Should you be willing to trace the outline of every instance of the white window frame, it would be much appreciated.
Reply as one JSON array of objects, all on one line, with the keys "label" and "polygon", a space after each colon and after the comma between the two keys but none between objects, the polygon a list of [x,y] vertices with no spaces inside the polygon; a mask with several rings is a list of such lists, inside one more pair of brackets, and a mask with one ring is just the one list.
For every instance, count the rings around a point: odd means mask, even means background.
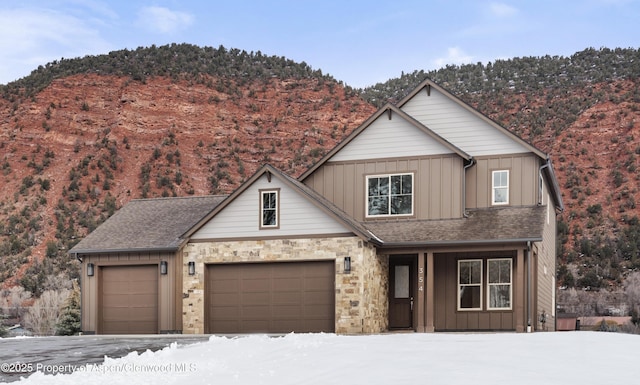
[{"label": "white window frame", "polygon": [[[492,258],[487,260],[487,276],[486,280],[487,284],[487,310],[513,310],[513,258]],[[504,285],[509,285],[509,307],[491,307],[491,286],[501,286]],[[491,282],[490,276],[491,270],[491,261],[509,261],[509,282]]]},{"label": "white window frame", "polygon": [[[415,195],[415,176],[413,172],[406,172],[402,173],[384,174],[366,176],[365,185],[365,216],[368,218],[391,217],[409,217],[414,215]],[[393,195],[391,193],[391,178],[395,176],[411,176],[411,213],[395,214],[391,214],[391,199]],[[388,197],[389,201],[388,203],[389,213],[385,214],[369,214],[369,179],[374,179],[389,178],[389,192]],[[404,194],[396,194],[396,196],[400,195]]]},{"label": "white window frame", "polygon": [[[501,170],[496,170],[492,171],[491,180],[492,189],[491,190],[491,201],[492,205],[509,205],[509,193],[510,195],[509,182],[510,177],[509,174],[509,170],[503,169]],[[496,202],[496,189],[506,189],[506,202]],[[506,173],[506,184],[496,185],[495,180],[497,173]]]},{"label": "white window frame", "polygon": [[[259,226],[260,229],[278,229],[280,224],[279,222],[280,216],[280,193],[279,189],[269,189],[267,190],[259,190],[260,195]],[[266,209],[271,210],[275,210],[275,224],[264,224],[264,213],[265,209],[264,204],[265,194],[275,194],[275,207]]]},{"label": "white window frame", "polygon": [[[479,311],[483,310],[483,288],[484,284],[483,267],[484,263],[482,259],[462,259],[457,261],[457,311]],[[478,283],[462,284],[460,281],[460,270],[462,262],[474,262],[479,263],[480,269],[480,282]],[[479,307],[471,308],[465,308],[461,307],[462,291],[462,286],[467,287],[480,287],[479,301],[480,299]]]}]

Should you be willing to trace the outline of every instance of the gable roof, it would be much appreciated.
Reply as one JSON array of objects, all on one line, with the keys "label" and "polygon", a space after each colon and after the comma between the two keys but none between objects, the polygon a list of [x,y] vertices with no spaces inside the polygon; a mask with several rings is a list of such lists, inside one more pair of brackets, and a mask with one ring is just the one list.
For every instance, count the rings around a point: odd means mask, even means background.
[{"label": "gable roof", "polygon": [[392,104],[388,103],[381,108],[364,122],[349,135],[331,150],[322,158],[301,175],[298,179],[303,180],[349,144],[368,127],[385,113],[390,115],[395,114],[409,123],[439,143],[467,161],[471,160],[472,156],[462,150],[448,141],[420,122]]},{"label": "gable roof", "polygon": [[224,196],[201,196],[196,197],[146,199],[132,200],[124,206],[70,250],[69,254],[84,254],[114,252],[130,252],[143,250],[162,251],[177,251],[185,241],[183,235],[203,217],[223,201]]},{"label": "gable roof", "polygon": [[469,210],[469,216],[465,218],[441,220],[383,221],[366,223],[367,228],[375,234],[382,242],[382,246],[388,247],[409,246],[445,246],[467,244],[505,243],[514,242],[537,242],[542,240],[546,210],[545,206],[525,206],[521,207],[510,207]]},{"label": "gable roof", "polygon": [[400,109],[418,93],[425,89],[430,93],[430,89],[434,88],[449,99],[462,107],[497,130],[503,133],[530,151],[534,153],[543,159],[547,159],[548,155],[518,136],[468,104],[431,80],[427,78],[405,97],[398,102],[398,106]]},{"label": "gable roof", "polygon": [[358,236],[367,241],[377,243],[378,241],[369,230],[357,221],[350,217],[334,204],[321,195],[299,181],[287,175],[269,164],[266,164],[254,174],[222,202],[209,213],[198,221],[184,236],[188,238],[201,228],[221,211],[242,194],[254,183],[265,174],[270,178],[275,177],[334,219]]}]

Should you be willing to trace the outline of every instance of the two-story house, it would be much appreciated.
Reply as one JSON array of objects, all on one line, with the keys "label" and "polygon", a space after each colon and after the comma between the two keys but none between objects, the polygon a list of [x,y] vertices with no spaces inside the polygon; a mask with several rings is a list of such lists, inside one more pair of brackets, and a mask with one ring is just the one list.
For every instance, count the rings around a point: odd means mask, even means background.
[{"label": "two-story house", "polygon": [[[100,333],[157,332],[207,333],[301,332],[376,333],[392,330],[437,331],[527,331],[553,328],[555,312],[555,256],[556,212],[564,207],[549,156],[484,116],[428,79],[396,105],[386,104],[297,180],[266,164],[227,198],[212,197],[142,200],[129,203],[70,251],[83,261],[83,331]],[[135,240],[123,245],[121,229],[137,233]],[[180,221],[156,220],[154,215],[177,215]],[[180,215],[177,206],[194,206]],[[143,269],[148,279],[141,282]]]}]

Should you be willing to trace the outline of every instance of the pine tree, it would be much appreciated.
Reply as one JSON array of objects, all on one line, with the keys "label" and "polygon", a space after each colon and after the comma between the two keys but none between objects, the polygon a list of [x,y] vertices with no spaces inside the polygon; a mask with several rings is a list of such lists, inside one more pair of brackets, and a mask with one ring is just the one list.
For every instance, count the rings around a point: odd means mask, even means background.
[{"label": "pine tree", "polygon": [[0,314],[0,338],[5,337],[8,333],[8,331],[6,325],[5,326],[4,321],[7,317],[6,315],[2,314]]},{"label": "pine tree", "polygon": [[76,280],[73,283],[73,288],[62,310],[59,321],[56,326],[56,335],[74,335],[81,331],[81,322],[80,299],[80,290]]}]

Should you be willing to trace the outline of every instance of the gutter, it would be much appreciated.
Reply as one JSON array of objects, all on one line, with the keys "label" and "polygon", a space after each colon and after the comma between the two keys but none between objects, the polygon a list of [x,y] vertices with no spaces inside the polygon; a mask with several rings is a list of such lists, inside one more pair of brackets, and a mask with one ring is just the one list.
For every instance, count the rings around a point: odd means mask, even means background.
[{"label": "gutter", "polygon": [[[557,179],[555,175],[550,157],[547,156],[545,165],[540,166],[539,171],[541,175],[546,170],[546,174],[548,178],[549,183],[549,187],[553,196],[553,200],[555,201],[555,208],[560,212],[564,212],[564,207],[560,190]],[[539,204],[541,204],[541,197],[539,197]]]},{"label": "gutter", "polygon": [[[542,174],[544,169],[548,169],[549,167],[549,158],[547,158],[546,163],[539,168],[539,174],[542,179]],[[538,205],[542,205],[543,199],[543,197],[541,193],[540,194],[541,190],[539,187],[538,192]]]},{"label": "gutter", "polygon": [[470,159],[468,164],[464,166],[463,170],[462,193],[462,200],[463,216],[464,218],[468,218],[468,214],[466,206],[466,170],[475,164],[475,160],[472,156]]},{"label": "gutter", "polygon": [[386,242],[382,244],[382,248],[391,248],[414,247],[452,246],[463,245],[491,245],[502,244],[525,243],[529,245],[533,242],[541,242],[543,238],[539,237],[534,238],[524,238],[502,239],[474,240],[458,240],[436,241],[422,241],[400,242]]},{"label": "gutter", "polygon": [[153,251],[154,252],[175,252],[179,250],[179,248],[174,246],[174,247],[148,248],[133,248],[111,249],[100,249],[74,250],[73,253],[80,262],[83,260],[78,257],[78,254],[95,254],[116,253],[139,252]]}]

